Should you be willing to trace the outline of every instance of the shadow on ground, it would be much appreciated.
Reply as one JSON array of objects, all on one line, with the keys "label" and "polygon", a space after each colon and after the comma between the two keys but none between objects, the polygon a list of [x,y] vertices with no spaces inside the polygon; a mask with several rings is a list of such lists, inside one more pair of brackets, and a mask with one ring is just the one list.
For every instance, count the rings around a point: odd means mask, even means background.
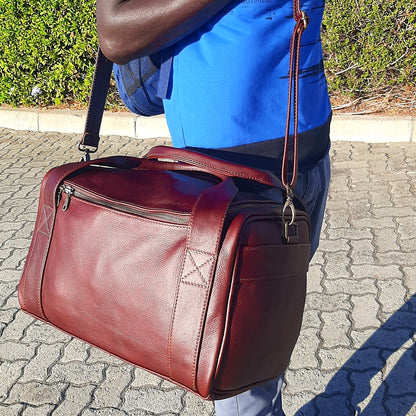
[{"label": "shadow on ground", "polygon": [[[325,416],[381,416],[385,415],[398,416],[406,416],[416,401],[416,344],[413,338],[416,332],[416,293],[381,326],[343,366],[334,376],[327,386],[326,390],[296,412],[295,416],[310,416],[314,415]],[[407,342],[407,349],[401,348]]]}]

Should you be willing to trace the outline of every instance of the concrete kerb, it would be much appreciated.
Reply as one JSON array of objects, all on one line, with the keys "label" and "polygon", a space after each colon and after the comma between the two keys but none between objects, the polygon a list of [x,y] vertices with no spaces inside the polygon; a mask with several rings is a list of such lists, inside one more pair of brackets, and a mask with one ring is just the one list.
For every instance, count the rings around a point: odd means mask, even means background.
[{"label": "concrete kerb", "polygon": [[347,115],[334,115],[331,127],[331,140],[363,141],[362,142],[416,142],[416,129],[414,116],[381,116],[357,115],[353,116]]},{"label": "concrete kerb", "polygon": [[[341,140],[371,142],[416,142],[416,122],[413,116],[386,116],[364,115],[334,115],[331,130],[331,140]],[[54,110],[41,110],[0,108],[0,127],[18,130],[26,130],[44,132],[73,133],[83,133],[86,111]],[[170,137],[165,116],[142,117],[126,112],[106,112],[103,118],[101,135],[116,135],[143,139],[159,137]]]},{"label": "concrete kerb", "polygon": [[[0,108],[0,127],[16,130],[25,130],[43,132],[53,132],[73,134],[81,134],[84,130],[86,111],[54,110],[39,110]],[[170,137],[166,121],[164,116],[144,117],[139,117],[131,113],[125,112],[108,112],[106,111],[103,118],[101,129],[102,136],[116,135],[142,139],[160,137]]]}]

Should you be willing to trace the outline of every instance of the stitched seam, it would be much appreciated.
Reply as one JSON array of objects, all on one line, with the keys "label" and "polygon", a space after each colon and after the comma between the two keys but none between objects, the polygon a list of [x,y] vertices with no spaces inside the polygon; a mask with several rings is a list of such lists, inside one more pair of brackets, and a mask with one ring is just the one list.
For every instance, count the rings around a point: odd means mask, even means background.
[{"label": "stitched seam", "polygon": [[[202,331],[203,323],[205,320],[206,309],[208,301],[209,290],[205,290],[205,296],[203,308],[204,313],[201,317],[199,325],[197,340],[194,349],[192,372],[193,387],[196,392],[196,367],[198,355],[198,347],[200,343]],[[221,231],[223,228],[228,208],[231,202],[231,198],[227,205],[227,209],[225,209],[220,225],[219,230],[221,230],[217,233],[217,237],[215,246],[217,252],[221,235]],[[209,276],[211,277],[213,273],[214,265],[215,267],[215,263],[213,260],[210,270]],[[207,289],[213,286],[212,285],[213,280],[212,277],[208,283]]]},{"label": "stitched seam", "polygon": [[210,262],[212,262],[214,256],[210,255],[211,257],[208,259],[203,263],[199,265],[197,265],[193,257],[190,253],[190,249],[188,252],[193,263],[195,267],[192,271],[188,272],[185,276],[182,277],[182,281],[192,274],[198,271],[200,276],[202,280],[206,283],[206,280],[203,274],[200,269],[201,268]]},{"label": "stitched seam", "polygon": [[196,253],[203,254],[210,256],[213,256],[213,254],[209,252],[204,251],[195,249],[188,249],[191,251]]},{"label": "stitched seam", "polygon": [[[127,201],[111,198],[84,187],[81,185],[74,183],[70,181],[65,182],[76,187],[85,192],[97,197],[113,202],[119,203],[123,205],[127,205],[127,206],[141,209],[148,210],[146,207],[141,205],[132,203]],[[184,215],[190,215],[190,213],[188,212],[181,211],[169,209],[165,209],[164,212],[166,212]],[[84,200],[82,197],[78,199],[80,199]],[[85,202],[89,202],[91,201],[87,201]],[[156,208],[155,211],[157,210]]]},{"label": "stitched seam", "polygon": [[170,378],[173,379],[172,372],[172,366],[171,359],[172,359],[171,355],[172,345],[173,331],[175,323],[176,313],[178,304],[181,281],[179,280],[176,291],[174,307],[171,320],[169,335],[168,344],[167,358],[168,360],[168,370]]},{"label": "stitched seam", "polygon": [[276,280],[280,280],[284,278],[295,277],[296,277],[299,275],[291,273],[293,274],[286,274],[278,277],[272,276],[258,277],[254,276],[252,277],[248,277],[240,278],[239,280],[240,282],[257,281],[265,281]]},{"label": "stitched seam", "polygon": [[42,234],[46,236],[48,236],[50,235],[46,232],[39,230],[38,229],[38,233]]},{"label": "stitched seam", "polygon": [[[172,364],[171,362],[172,358],[171,354],[173,333],[175,323],[177,307],[179,297],[180,287],[186,259],[189,250],[189,244],[194,218],[192,214],[188,224],[188,231],[186,241],[186,245],[184,254],[181,266],[181,270],[179,278],[178,283],[175,300],[175,304],[171,320],[168,343],[168,349],[167,353],[168,363],[168,369],[170,378],[172,378]],[[196,202],[197,204],[200,198]]]},{"label": "stitched seam", "polygon": [[[44,272],[46,265],[47,258],[50,246],[52,236],[52,232],[55,219],[54,217],[52,220],[52,226],[49,232],[49,235],[47,235],[48,239],[46,243],[46,246],[43,254],[42,267],[40,271],[40,277],[38,286],[37,291],[37,302],[39,309],[39,310],[47,320],[46,316],[43,310],[41,299],[41,290],[43,283],[44,276]],[[44,209],[46,207],[52,210],[55,218],[56,213],[55,209],[50,207],[49,206],[45,204]]]},{"label": "stitched seam", "polygon": [[[263,245],[255,246],[241,246],[240,249],[242,251],[261,251],[261,250],[266,248],[281,247],[284,245],[282,244],[270,244],[272,245],[267,245],[261,246]],[[292,245],[294,246],[286,245],[285,246],[286,248],[291,247],[293,247],[293,249],[297,248],[300,246],[305,246],[310,245],[307,243],[301,243],[303,244]],[[299,221],[296,222],[299,223]]]},{"label": "stitched seam", "polygon": [[44,223],[43,225],[42,223],[42,226],[45,225],[45,227],[48,233],[50,233],[50,231],[48,223],[48,219],[49,219],[48,215],[46,211],[46,205],[43,209]]},{"label": "stitched seam", "polygon": [[[40,218],[40,222],[39,226],[38,231],[46,235],[49,235],[50,231],[48,221],[49,218],[50,220],[51,215],[48,215],[46,211],[46,206],[44,206],[41,212]],[[42,231],[42,228],[46,228],[46,232]]]},{"label": "stitched seam", "polygon": [[[26,304],[27,306],[26,300],[27,286],[27,282],[26,273],[24,273],[25,279],[24,277],[23,284],[23,290],[22,297],[21,297],[24,309],[26,309]],[[29,264],[30,263],[33,256],[34,250],[32,250],[29,255],[26,261],[26,264]],[[38,238],[38,232],[36,232],[35,236],[34,234],[33,247],[37,246],[36,245],[36,242]],[[26,266],[25,267],[25,272],[26,270]]]},{"label": "stitched seam", "polygon": [[[197,337],[197,341],[194,348],[193,362],[192,369],[192,378],[193,388],[196,392],[196,363],[198,355],[198,348],[200,341],[202,332],[202,328],[204,320],[205,312],[200,318],[200,320]],[[205,311],[207,306],[208,300],[208,296],[209,290],[204,290],[204,296],[203,311]],[[210,285],[206,285],[205,289],[209,289]]]},{"label": "stitched seam", "polygon": [[177,285],[174,308],[171,319],[168,342],[167,351],[168,366],[168,370],[170,378],[172,378],[172,364],[171,362],[172,358],[171,354],[173,333],[175,323],[177,307],[178,303],[180,288],[182,277],[182,272],[183,274],[186,259],[189,248],[188,246],[190,238],[192,227],[194,217],[191,215],[188,227],[188,231],[187,235],[185,251],[183,257],[181,266],[181,270]]},{"label": "stitched seam", "polygon": [[191,282],[187,281],[181,281],[181,283],[188,285],[197,287],[201,288],[205,288],[204,289],[209,287],[209,285],[208,284],[204,284],[206,285]]},{"label": "stitched seam", "polygon": [[135,220],[153,224],[160,224],[160,225],[165,227],[180,228],[186,228],[187,226],[188,225],[175,224],[164,222],[159,220],[155,220],[147,219],[138,215],[119,212],[119,211],[111,209],[101,205],[90,202],[80,198],[74,198],[77,199],[81,202],[86,204],[91,205],[99,209],[106,210],[104,211],[110,212],[122,217],[131,218],[135,219]]}]

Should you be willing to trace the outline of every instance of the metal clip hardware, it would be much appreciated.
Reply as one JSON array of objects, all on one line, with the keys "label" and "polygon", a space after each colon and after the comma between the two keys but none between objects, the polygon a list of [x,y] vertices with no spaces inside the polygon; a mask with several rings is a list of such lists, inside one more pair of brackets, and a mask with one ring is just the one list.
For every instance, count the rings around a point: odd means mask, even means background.
[{"label": "metal clip hardware", "polygon": [[89,162],[91,158],[90,155],[90,151],[87,149],[85,149],[84,153],[80,160],[80,162]]},{"label": "metal clip hardware", "polygon": [[302,10],[301,13],[302,16],[300,20],[303,22],[304,30],[306,30],[310,22],[310,19],[306,12]]},{"label": "metal clip hardware", "polygon": [[[289,242],[289,226],[293,225],[295,223],[296,211],[293,201],[293,192],[290,187],[287,187],[286,190],[287,194],[286,201],[283,207],[282,214],[282,218],[284,225],[284,236],[287,242]],[[286,220],[285,217],[286,212],[289,207],[291,213],[291,217],[290,221]]]},{"label": "metal clip hardware", "polygon": [[81,162],[87,162],[91,160],[90,154],[96,152],[98,148],[97,147],[82,145],[84,144],[79,143],[78,146],[78,150],[84,153],[80,161]]},{"label": "metal clip hardware", "polygon": [[61,185],[58,190],[56,197],[56,207],[59,207],[60,202],[62,198],[63,188],[63,186]]}]

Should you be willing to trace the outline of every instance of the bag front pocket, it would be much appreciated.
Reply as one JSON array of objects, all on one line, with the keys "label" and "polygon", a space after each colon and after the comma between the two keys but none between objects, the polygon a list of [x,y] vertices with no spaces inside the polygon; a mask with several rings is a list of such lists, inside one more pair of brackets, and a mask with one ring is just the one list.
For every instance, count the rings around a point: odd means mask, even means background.
[{"label": "bag front pocket", "polygon": [[148,367],[163,374],[167,374],[167,360],[166,355],[170,321],[174,304],[174,296],[185,248],[188,226],[154,220],[119,211],[78,198],[73,194],[68,211],[58,208],[51,246],[46,264],[42,288],[43,310],[51,323],[73,335],[144,368]]}]

